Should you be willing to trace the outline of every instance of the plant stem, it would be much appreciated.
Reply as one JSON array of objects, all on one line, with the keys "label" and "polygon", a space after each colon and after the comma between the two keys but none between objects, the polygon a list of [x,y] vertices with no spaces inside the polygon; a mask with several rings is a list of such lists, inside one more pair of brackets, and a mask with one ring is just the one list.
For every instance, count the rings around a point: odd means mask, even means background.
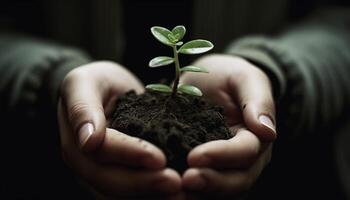
[{"label": "plant stem", "polygon": [[175,66],[176,73],[174,83],[172,90],[172,97],[175,97],[177,92],[177,88],[179,83],[180,73],[180,66],[179,62],[177,49],[176,45],[173,46],[173,50]]}]

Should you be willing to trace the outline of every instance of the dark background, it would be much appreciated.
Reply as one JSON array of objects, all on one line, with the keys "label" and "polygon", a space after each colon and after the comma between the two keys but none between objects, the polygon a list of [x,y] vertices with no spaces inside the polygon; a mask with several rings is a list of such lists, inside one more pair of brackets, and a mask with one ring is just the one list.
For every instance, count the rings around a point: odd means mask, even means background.
[{"label": "dark background", "polygon": [[[51,39],[56,42],[78,47],[88,52],[93,59],[108,59],[117,61],[125,65],[134,72],[146,83],[159,81],[163,77],[170,81],[173,74],[173,67],[168,67],[153,69],[147,67],[149,60],[157,55],[171,55],[171,50],[154,39],[150,32],[150,27],[154,25],[163,25],[170,28],[180,24],[187,26],[187,31],[191,34],[191,21],[192,1],[184,0],[153,0],[149,1],[141,0],[127,0],[123,1],[125,21],[123,25],[126,37],[126,50],[121,60],[117,60],[116,56],[98,53],[90,42],[96,35],[90,31],[91,22],[89,10],[94,9],[92,0],[77,6],[86,7],[84,11],[85,23],[76,25],[83,27],[83,32],[78,40],[72,40],[68,37],[55,38],[49,28],[50,26],[46,20],[48,4],[52,1],[36,0],[6,0],[0,2],[0,21],[1,29],[14,31],[41,38]],[[61,162],[57,131],[53,131],[53,127],[57,126],[55,120],[43,121],[24,121],[18,116],[7,116],[1,119],[0,162],[0,199],[87,199],[92,198],[81,188],[77,186],[75,175]],[[285,141],[283,137],[275,144],[273,159],[270,165],[265,171],[250,195],[252,199],[268,198],[277,199],[345,199],[337,182],[337,176],[333,164],[331,141],[309,136],[295,142]],[[348,4],[350,1],[339,1],[293,0],[290,5],[289,16],[291,24],[301,20],[319,4],[330,4],[335,2],[339,5]],[[193,59],[185,56],[181,61],[187,64]],[[172,13],[167,9],[159,9],[169,7],[182,12]],[[35,124],[43,124],[43,130],[38,130]],[[185,41],[192,39],[191,35],[186,35]],[[48,119],[56,113],[47,113]],[[72,0],[72,8],[78,5]],[[41,141],[32,141],[33,136]],[[147,15],[147,20],[141,16]]]}]

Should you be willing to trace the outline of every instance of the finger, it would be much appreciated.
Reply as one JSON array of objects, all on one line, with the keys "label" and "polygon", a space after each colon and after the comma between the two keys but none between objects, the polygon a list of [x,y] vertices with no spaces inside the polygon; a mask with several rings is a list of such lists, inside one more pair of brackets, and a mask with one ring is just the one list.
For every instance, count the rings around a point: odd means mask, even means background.
[{"label": "finger", "polygon": [[206,195],[214,194],[218,197],[227,196],[235,196],[248,190],[254,180],[248,174],[241,171],[220,172],[213,169],[205,168],[193,168],[186,171],[183,176],[183,186],[186,190],[194,192],[203,193]]},{"label": "finger", "polygon": [[[131,90],[133,90],[138,94],[143,93],[145,89],[141,82],[129,71],[125,68],[115,63],[107,61],[100,61],[88,64],[90,73],[99,75],[96,82],[100,83],[99,89],[101,90],[105,87],[104,103],[103,105],[105,113],[105,116],[110,117],[113,113],[118,97]],[[100,70],[103,68],[105,70]]]},{"label": "finger", "polygon": [[106,135],[104,140],[99,149],[96,155],[99,161],[106,163],[116,163],[125,165],[133,167],[145,167],[151,169],[160,169],[164,168],[166,164],[166,160],[165,156],[160,149],[159,149],[152,144],[146,141],[139,138],[129,136],[113,129],[107,129]]},{"label": "finger", "polygon": [[242,121],[242,116],[240,108],[233,102],[231,97],[227,92],[223,91],[216,91],[216,92],[215,96],[214,94],[210,96],[210,99],[213,99],[213,101],[224,108],[224,113],[225,119],[228,125],[230,126],[235,125],[240,122]]},{"label": "finger", "polygon": [[109,196],[118,197],[159,196],[165,196],[179,192],[181,188],[181,178],[178,173],[171,169],[166,169],[155,171],[135,170],[126,168],[118,167],[103,167],[96,171],[95,170],[96,176],[92,180],[88,180],[97,190]]},{"label": "finger", "polygon": [[[201,89],[204,94],[209,100],[218,105],[223,107],[224,109],[224,113],[225,119],[228,125],[232,125],[237,124],[237,123],[242,121],[242,117],[240,108],[233,102],[231,96],[224,90],[223,90],[216,88],[209,87],[206,88],[198,83],[193,83],[190,81],[194,80],[198,82],[198,77],[197,80],[193,78],[191,79],[187,77],[189,76],[184,76],[184,78],[187,78],[182,82],[185,84],[195,85]],[[202,81],[205,83],[209,80],[206,79]]]},{"label": "finger", "polygon": [[62,86],[62,92],[61,96],[63,105],[67,112],[67,116],[70,124],[74,132],[78,137],[78,145],[85,151],[91,151],[96,149],[102,142],[105,134],[106,126],[106,121],[102,102],[103,90],[99,89],[97,85],[93,83],[93,80],[89,80],[90,76],[86,73],[78,68],[73,72],[66,76]]},{"label": "finger", "polygon": [[61,138],[61,143],[64,156],[66,161],[73,170],[81,177],[91,185],[103,193],[112,196],[139,196],[156,194],[163,195],[173,194],[180,191],[181,185],[181,179],[177,172],[171,169],[155,170],[150,171],[137,169],[137,170],[130,169],[119,166],[109,166],[96,163],[87,156],[79,151],[77,146],[72,142],[73,135],[70,134],[71,130],[68,121],[65,117],[65,110],[59,108],[59,119]]},{"label": "finger", "polygon": [[242,110],[244,122],[246,123],[246,126],[262,140],[265,141],[272,141],[276,138],[275,119],[275,108],[273,99],[272,90],[270,82],[265,74],[260,69],[256,68],[249,68],[249,72],[245,73],[238,77],[230,77],[229,82],[233,98],[237,101],[240,106]]},{"label": "finger", "polygon": [[165,169],[156,171],[138,170],[117,166],[108,166],[98,165],[91,171],[84,171],[89,174],[80,173],[81,177],[88,183],[89,183],[96,192],[112,199],[118,198],[119,199],[141,199],[157,199],[157,197],[166,197],[180,192],[181,186],[181,178],[177,172],[172,169]]},{"label": "finger", "polygon": [[[134,197],[136,196],[130,197],[118,198],[118,200],[157,200],[200,200],[198,199],[189,197],[187,193],[186,195],[184,192],[178,192],[180,193],[176,193],[165,196],[166,195],[156,196],[144,196]],[[107,196],[97,192],[98,191],[92,191],[94,192],[94,196],[96,200],[116,200],[116,198],[114,197],[107,197]],[[94,189],[89,189],[92,190]]]},{"label": "finger", "polygon": [[207,167],[221,169],[241,168],[245,168],[250,167],[252,163],[256,161],[261,151],[262,145],[260,141],[255,134],[244,128],[239,128],[235,136],[228,140],[218,140],[209,142],[198,146],[191,151],[188,156],[188,162],[189,166],[194,167]]},{"label": "finger", "polygon": [[269,147],[249,169],[245,170],[240,170],[218,171],[213,169],[207,168],[192,168],[186,171],[183,176],[183,187],[187,190],[194,191],[206,194],[206,195],[211,194],[217,196],[236,196],[241,194],[247,191],[255,182],[270,159],[271,154],[271,150],[272,144]]}]

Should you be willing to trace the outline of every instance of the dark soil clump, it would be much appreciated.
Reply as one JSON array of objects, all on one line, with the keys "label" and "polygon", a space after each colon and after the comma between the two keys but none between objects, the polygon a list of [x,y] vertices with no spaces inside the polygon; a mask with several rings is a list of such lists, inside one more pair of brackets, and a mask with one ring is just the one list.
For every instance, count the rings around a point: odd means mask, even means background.
[{"label": "dark soil clump", "polygon": [[181,173],[187,169],[187,155],[191,149],[198,145],[212,140],[225,139],[229,139],[230,135],[229,130],[225,122],[223,115],[223,110],[221,107],[212,105],[201,98],[179,94],[175,97],[172,97],[168,94],[148,91],[141,95],[137,95],[132,91],[127,93],[117,101],[116,110],[111,121],[111,127],[129,135],[144,139],[158,146],[166,154],[168,166],[176,170]]}]

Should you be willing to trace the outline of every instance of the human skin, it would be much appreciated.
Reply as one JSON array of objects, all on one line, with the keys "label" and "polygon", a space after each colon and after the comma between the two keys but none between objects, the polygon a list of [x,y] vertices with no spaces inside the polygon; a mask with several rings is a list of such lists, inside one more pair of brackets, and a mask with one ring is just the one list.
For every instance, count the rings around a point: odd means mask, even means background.
[{"label": "human skin", "polygon": [[113,129],[106,128],[107,120],[112,113],[116,100],[119,96],[132,89],[139,93],[143,92],[144,88],[137,78],[124,68],[116,63],[104,61],[100,61],[81,66],[71,71],[64,79],[61,86],[61,93],[58,108],[58,114],[62,152],[64,160],[83,181],[87,182],[94,191],[105,196],[129,198],[127,197],[148,196],[161,196],[176,193],[180,190],[181,184],[180,176],[173,170],[165,167],[166,163],[166,159],[162,151],[149,142],[133,137],[129,136]]},{"label": "human skin", "polygon": [[237,196],[247,191],[254,183],[271,159],[272,142],[276,139],[275,120],[275,109],[271,85],[269,80],[265,73],[257,67],[242,58],[227,55],[213,54],[201,58],[194,63],[195,66],[200,66],[208,69],[209,74],[202,74],[186,73],[181,77],[182,83],[192,84],[200,88],[207,97],[223,107],[229,126],[234,137],[228,140],[224,140],[212,141],[198,146],[191,151],[188,156],[188,163],[190,167],[182,176],[182,183],[185,190],[206,195],[212,195],[225,197],[232,196]]},{"label": "human skin", "polygon": [[166,168],[166,159],[163,153],[155,146],[143,140],[129,136],[115,130],[106,128],[107,120],[112,112],[117,98],[128,90],[134,89],[138,93],[142,93],[144,89],[143,85],[129,72],[122,66],[112,62],[95,62],[79,67],[68,74],[62,82],[60,98],[58,108],[58,115],[63,156],[66,162],[75,172],[84,181],[101,197],[107,197],[127,199],[135,199],[148,197],[164,199],[166,195],[171,199],[192,199],[197,197],[189,197],[188,192],[227,197],[236,196],[246,191],[251,187],[271,158],[272,141],[276,138],[275,123],[275,114],[270,81],[262,71],[252,64],[241,58],[223,55],[210,55],[199,58],[194,65],[203,66],[209,70],[210,74],[186,73],[181,77],[181,83],[188,83],[198,86],[208,98],[223,106],[232,133],[235,137],[228,140],[221,140],[205,143],[193,149],[188,156],[189,169],[181,177],[178,173],[171,169]]}]

